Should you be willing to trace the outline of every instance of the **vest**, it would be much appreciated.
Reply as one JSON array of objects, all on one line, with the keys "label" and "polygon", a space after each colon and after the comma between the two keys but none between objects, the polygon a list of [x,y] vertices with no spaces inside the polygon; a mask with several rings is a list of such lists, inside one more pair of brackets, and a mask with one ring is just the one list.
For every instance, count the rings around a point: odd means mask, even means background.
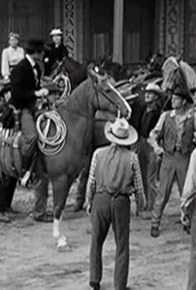
[{"label": "vest", "polygon": [[[177,139],[177,129],[175,120],[175,116],[171,116],[171,111],[169,111],[166,116],[161,134],[163,141],[163,147],[166,152],[172,153],[175,151],[175,147]],[[184,128],[182,136],[181,145],[181,153],[185,155],[191,153],[195,147],[193,142],[194,124],[194,114],[190,113],[187,117],[184,123]]]},{"label": "vest", "polygon": [[129,194],[132,187],[133,175],[131,164],[131,153],[128,148],[114,145],[110,145],[101,150],[100,151],[97,156],[97,162],[95,171],[96,183],[96,192],[107,192],[113,195],[116,194]]}]

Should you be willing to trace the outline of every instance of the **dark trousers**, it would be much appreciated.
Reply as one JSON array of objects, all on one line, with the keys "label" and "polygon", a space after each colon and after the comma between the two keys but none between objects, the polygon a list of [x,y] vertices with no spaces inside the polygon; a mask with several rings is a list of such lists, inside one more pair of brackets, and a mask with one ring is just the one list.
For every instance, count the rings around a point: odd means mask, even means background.
[{"label": "dark trousers", "polygon": [[45,177],[44,176],[40,185],[35,191],[35,204],[33,212],[34,217],[38,217],[36,218],[43,216],[46,212],[47,207],[48,193],[48,188],[49,182],[47,178]]},{"label": "dark trousers", "polygon": [[13,200],[14,192],[16,187],[17,179],[16,179],[12,177],[6,177],[4,180],[4,182],[0,184],[0,212],[2,213],[8,210],[11,206],[12,200]]},{"label": "dark trousers", "polygon": [[152,226],[157,227],[160,225],[161,220],[164,209],[168,202],[171,195],[171,191],[173,184],[176,178],[179,190],[181,196],[183,188],[186,175],[189,162],[189,155],[184,155],[178,152],[176,152],[172,154],[165,152],[163,155],[160,171],[160,182],[159,189],[156,196],[152,212]]},{"label": "dark trousers", "polygon": [[139,149],[139,157],[140,165],[142,176],[143,184],[144,188],[144,192],[146,196],[147,204],[147,208],[148,210],[152,210],[157,192],[158,190],[157,181],[158,161],[153,149],[147,142],[147,138],[141,137],[140,136]]},{"label": "dark trousers", "polygon": [[114,285],[116,290],[125,290],[126,288],[128,275],[129,261],[129,235],[130,213],[130,200],[128,196],[124,196],[120,195],[114,198],[107,193],[96,193],[93,202],[91,217],[92,225],[92,235],[90,255],[90,282],[100,282],[102,278],[102,248],[107,235],[109,230],[110,224],[112,224],[116,246],[115,266],[114,277]]},{"label": "dark trousers", "polygon": [[187,290],[195,290],[196,288],[196,201],[195,199],[194,204],[192,210],[191,227],[191,252],[190,257],[189,272],[188,285]]},{"label": "dark trousers", "polygon": [[21,140],[21,151],[22,155],[24,158],[25,162],[27,162],[28,163],[32,156],[35,151],[37,142],[37,132],[34,117],[32,111],[28,109],[23,109],[21,115],[21,129],[22,133]]}]

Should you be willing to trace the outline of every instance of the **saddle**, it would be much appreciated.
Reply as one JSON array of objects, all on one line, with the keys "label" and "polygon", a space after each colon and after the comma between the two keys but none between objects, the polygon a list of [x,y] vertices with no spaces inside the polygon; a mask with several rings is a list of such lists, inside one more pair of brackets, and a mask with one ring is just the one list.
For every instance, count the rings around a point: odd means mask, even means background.
[{"label": "saddle", "polygon": [[22,157],[20,152],[19,143],[21,134],[22,134],[19,128],[19,116],[20,112],[10,105],[2,116],[0,126],[0,179],[2,179],[4,174],[7,175],[18,178],[18,177],[22,176]]},{"label": "saddle", "polygon": [[[64,145],[67,132],[66,126],[61,117],[57,111],[42,107],[39,108],[36,118],[36,125],[38,136],[37,142],[39,150],[36,150],[33,156],[32,160],[25,160],[21,153],[21,148],[22,142],[25,142],[22,137],[20,111],[9,105],[8,109],[13,112],[9,112],[9,120],[15,126],[8,126],[4,119],[4,122],[0,123],[0,179],[3,179],[4,175],[12,176],[20,180],[20,181],[23,186],[30,187],[37,185],[39,177],[36,170],[40,168],[36,167],[38,158],[39,151],[40,152],[45,155],[55,155],[61,151]],[[48,136],[51,124],[55,130],[53,131],[55,132],[54,136]],[[24,162],[26,166],[27,161],[30,165],[26,167],[24,171]],[[29,186],[29,180],[31,184]],[[42,166],[40,161],[40,166]]]}]

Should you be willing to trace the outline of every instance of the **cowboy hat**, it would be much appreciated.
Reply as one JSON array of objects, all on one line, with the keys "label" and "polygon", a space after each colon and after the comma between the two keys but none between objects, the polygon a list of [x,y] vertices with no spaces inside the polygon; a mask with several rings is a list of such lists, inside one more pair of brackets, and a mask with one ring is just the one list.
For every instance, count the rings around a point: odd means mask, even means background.
[{"label": "cowboy hat", "polygon": [[31,51],[40,52],[44,50],[44,42],[42,40],[38,39],[29,39],[27,43],[26,49]]},{"label": "cowboy hat", "polygon": [[163,95],[163,93],[159,86],[160,85],[158,85],[154,83],[149,83],[146,87],[144,91],[145,92],[153,92],[159,95]]},{"label": "cowboy hat", "polygon": [[133,144],[138,140],[138,136],[137,132],[133,126],[129,125],[129,124],[125,118],[116,118],[116,119],[113,123],[111,122],[107,122],[105,126],[104,132],[107,139],[108,140],[113,143],[124,146],[129,146]]},{"label": "cowboy hat", "polygon": [[187,102],[192,103],[193,101],[190,94],[188,90],[183,88],[178,87],[177,86],[173,92],[173,94],[179,96],[187,101]]},{"label": "cowboy hat", "polygon": [[191,88],[190,87],[190,91],[193,95],[196,91],[196,87],[195,86]]},{"label": "cowboy hat", "polygon": [[8,37],[9,39],[13,37],[14,38],[19,39],[19,37],[20,37],[18,33],[12,32],[10,32]]},{"label": "cowboy hat", "polygon": [[51,36],[58,35],[62,35],[63,33],[61,29],[59,28],[55,28],[51,30],[50,35]]}]

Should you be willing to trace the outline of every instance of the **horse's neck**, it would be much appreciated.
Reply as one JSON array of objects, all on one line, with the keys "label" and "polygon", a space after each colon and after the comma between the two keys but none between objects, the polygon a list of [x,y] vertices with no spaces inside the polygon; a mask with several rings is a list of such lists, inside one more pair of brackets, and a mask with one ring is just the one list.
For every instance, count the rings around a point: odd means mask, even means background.
[{"label": "horse's neck", "polygon": [[75,89],[73,91],[71,94],[67,99],[64,105],[66,109],[70,111],[79,115],[88,117],[89,118],[93,118],[95,114],[95,112],[92,105],[92,99],[95,92],[90,81],[92,81],[87,79],[86,81],[85,81],[81,84]]}]

